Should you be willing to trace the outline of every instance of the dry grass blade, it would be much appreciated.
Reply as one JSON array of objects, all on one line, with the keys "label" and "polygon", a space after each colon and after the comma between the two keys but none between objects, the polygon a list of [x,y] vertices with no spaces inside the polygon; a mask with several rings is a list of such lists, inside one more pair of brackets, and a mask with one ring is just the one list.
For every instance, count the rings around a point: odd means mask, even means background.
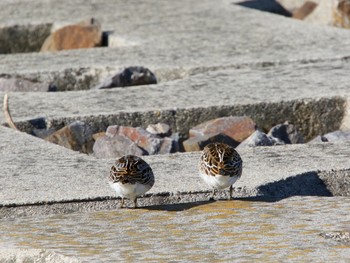
[{"label": "dry grass blade", "polygon": [[3,110],[5,117],[5,119],[9,126],[14,129],[18,130],[18,129],[14,123],[9,110],[8,96],[6,93],[4,96],[3,106]]}]

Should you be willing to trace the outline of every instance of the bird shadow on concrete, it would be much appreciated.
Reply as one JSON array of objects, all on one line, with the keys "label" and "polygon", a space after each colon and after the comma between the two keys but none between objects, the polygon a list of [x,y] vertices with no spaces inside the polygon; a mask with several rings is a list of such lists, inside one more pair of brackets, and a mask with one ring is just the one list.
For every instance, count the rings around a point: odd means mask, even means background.
[{"label": "bird shadow on concrete", "polygon": [[205,201],[201,201],[185,203],[171,204],[158,205],[143,207],[143,209],[151,210],[164,211],[175,212],[179,211],[183,211],[188,210],[195,207],[208,204],[215,202],[217,202],[214,200],[209,200]]},{"label": "bird shadow on concrete", "polygon": [[263,185],[258,188],[259,195],[255,197],[239,198],[234,198],[237,200],[255,201],[270,202],[276,202],[290,197],[297,196],[320,196],[329,197],[334,195],[329,190],[322,179],[321,180],[316,171],[311,171],[313,172],[308,172],[287,178],[279,181],[273,182]]}]

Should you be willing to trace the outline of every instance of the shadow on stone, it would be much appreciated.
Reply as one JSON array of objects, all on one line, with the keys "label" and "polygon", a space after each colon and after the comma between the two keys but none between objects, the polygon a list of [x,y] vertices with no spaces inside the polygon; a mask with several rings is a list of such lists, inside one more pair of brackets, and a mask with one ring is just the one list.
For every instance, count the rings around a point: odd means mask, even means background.
[{"label": "shadow on stone", "polygon": [[210,200],[206,201],[201,201],[186,203],[170,204],[162,205],[158,205],[142,207],[142,209],[152,210],[163,211],[175,211],[173,212],[179,211],[183,211],[188,210],[195,207],[208,204],[215,202],[217,202],[214,200]]},{"label": "shadow on stone", "polygon": [[308,172],[282,180],[266,184],[259,187],[258,190],[260,194],[256,199],[256,200],[276,202],[288,197],[297,196],[333,196],[333,194],[328,190],[326,185],[318,176],[317,172],[313,171],[314,172]]},{"label": "shadow on stone", "polygon": [[248,1],[243,1],[236,4],[245,7],[262,11],[269,12],[284,16],[291,17],[292,15],[289,11],[284,8],[278,2],[274,0],[246,0]]}]

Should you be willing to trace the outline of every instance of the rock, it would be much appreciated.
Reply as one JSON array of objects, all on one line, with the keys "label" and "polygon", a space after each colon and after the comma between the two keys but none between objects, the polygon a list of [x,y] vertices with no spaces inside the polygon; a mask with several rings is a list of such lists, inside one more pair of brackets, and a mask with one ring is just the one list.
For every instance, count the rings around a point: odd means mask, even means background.
[{"label": "rock", "polygon": [[122,72],[118,73],[111,78],[109,78],[106,80],[101,84],[95,87],[97,89],[107,89],[116,87],[120,87],[140,85],[156,84],[157,82],[156,76],[147,68],[140,66],[136,66],[132,67],[129,67],[124,69]]},{"label": "rock", "polygon": [[35,91],[44,92],[48,91],[48,85],[44,83],[36,82],[24,79],[11,77],[0,77],[0,91],[9,92],[9,91],[18,92],[31,92]]},{"label": "rock", "polygon": [[210,143],[219,142],[227,144],[233,147],[236,147],[239,143],[230,137],[224,134],[220,133],[221,134],[207,134],[209,135],[191,137],[183,142],[183,146],[186,152],[199,151],[203,150],[204,147]]},{"label": "rock", "polygon": [[308,142],[309,143],[317,143],[324,142],[328,142],[328,139],[325,137],[321,135],[318,136]]},{"label": "rock", "polygon": [[167,137],[164,138],[163,137],[160,143],[159,149],[157,153],[158,154],[165,154],[174,153],[179,151],[179,143],[177,138],[177,140],[173,138]]},{"label": "rock", "polygon": [[325,25],[341,27],[346,28],[350,28],[350,0],[321,0],[318,5],[311,14],[306,17],[304,20],[305,21]]},{"label": "rock", "polygon": [[101,24],[95,19],[93,18],[88,21],[84,21],[77,24],[71,25],[66,26],[57,30],[50,35],[44,42],[41,48],[41,52],[50,51],[54,51],[74,49],[85,48],[89,48],[98,47],[102,45],[102,37]]},{"label": "rock", "polygon": [[241,143],[239,145],[237,148],[245,147],[266,146],[279,145],[284,143],[282,142],[281,142],[277,139],[271,136],[267,135],[263,132],[259,130],[256,130],[254,133]]},{"label": "rock", "polygon": [[326,142],[339,142],[350,141],[350,131],[342,131],[338,130],[321,136],[318,136],[309,142],[309,143]]},{"label": "rock", "polygon": [[64,127],[45,138],[48,141],[65,147],[70,149],[84,153],[91,153],[93,145],[92,132],[90,126],[80,121],[76,121]]},{"label": "rock", "polygon": [[107,128],[106,135],[109,136],[121,135],[127,137],[141,148],[145,150],[148,154],[152,155],[157,153],[160,147],[161,143],[161,138],[152,135],[142,128],[138,127],[136,128],[132,127],[113,125],[115,126],[110,126]]},{"label": "rock", "polygon": [[33,128],[32,132],[32,136],[33,135],[39,138],[44,139],[52,134],[56,132],[56,130],[52,128],[50,129],[43,129]]},{"label": "rock", "polygon": [[334,17],[333,25],[339,27],[346,28],[350,28],[350,0],[340,0],[338,4],[333,13],[333,19]]},{"label": "rock", "polygon": [[99,132],[92,135],[92,136],[95,141],[96,141],[100,138],[104,137],[106,134],[105,132]]},{"label": "rock", "polygon": [[159,123],[155,124],[150,124],[146,129],[146,131],[152,134],[157,135],[161,137],[163,137],[170,136],[171,132],[170,126],[164,123]]},{"label": "rock", "polygon": [[[171,137],[165,137],[163,138],[151,133],[140,127],[131,127],[114,125],[108,127],[105,135],[97,139],[95,143],[96,147],[94,145],[94,152],[95,156],[105,158],[105,156],[111,156],[117,154],[125,155],[134,152],[134,155],[144,155],[163,154],[176,152],[179,148],[178,143],[178,137],[176,134]],[[126,138],[130,141],[124,139],[118,138],[114,140],[115,137],[121,137]],[[135,148],[136,145],[138,149]]]},{"label": "rock", "polygon": [[120,135],[115,135],[113,136],[104,136],[96,140],[93,146],[93,155],[98,158],[114,158],[120,157],[124,155],[133,155],[140,156],[148,154],[136,145],[137,144],[130,140],[128,137]]},{"label": "rock", "polygon": [[310,1],[306,1],[304,4],[293,12],[292,17],[296,19],[302,20],[314,11],[314,10],[317,6],[317,3]]},{"label": "rock", "polygon": [[218,134],[224,134],[230,137],[235,141],[239,143],[249,137],[256,129],[256,125],[252,119],[248,117],[244,116],[232,116],[226,117],[219,118],[202,123],[190,129],[189,133],[189,137],[205,136],[209,135]]},{"label": "rock", "polygon": [[285,143],[285,144],[289,144],[304,143],[304,140],[302,134],[297,130],[295,126],[287,122],[283,124],[279,124],[271,128],[271,129],[268,134],[268,135],[273,137]]},{"label": "rock", "polygon": [[286,0],[276,0],[276,2],[277,2],[281,5],[287,10],[293,14],[295,12],[304,5],[305,5],[306,2],[313,2],[318,5],[322,0]]}]

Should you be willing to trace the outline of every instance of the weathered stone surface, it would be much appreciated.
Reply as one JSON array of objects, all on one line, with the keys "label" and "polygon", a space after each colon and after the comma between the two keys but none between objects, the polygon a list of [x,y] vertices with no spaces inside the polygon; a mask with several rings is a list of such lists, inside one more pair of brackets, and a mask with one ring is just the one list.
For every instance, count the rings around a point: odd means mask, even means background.
[{"label": "weathered stone surface", "polygon": [[259,130],[256,130],[254,133],[242,142],[239,144],[237,148],[245,147],[250,146],[248,147],[261,146],[270,146],[278,144],[281,144],[279,140],[271,136],[267,135],[263,132]]},{"label": "weathered stone surface", "polygon": [[346,28],[350,28],[350,0],[321,0],[317,7],[315,8],[313,12],[304,19],[304,21],[326,25],[341,27]]},{"label": "weathered stone surface", "polygon": [[311,143],[316,142],[339,142],[350,141],[350,131],[343,131],[340,130],[336,131],[319,136],[318,136],[309,142]]},{"label": "weathered stone surface", "polygon": [[198,151],[203,150],[204,147],[208,144],[216,142],[219,142],[227,144],[233,147],[237,147],[239,143],[227,135],[222,133],[218,133],[220,134],[208,134],[203,136],[199,136],[191,137],[183,142],[183,146],[186,152]]},{"label": "weathered stone surface", "polygon": [[35,82],[29,80],[18,78],[8,77],[10,78],[4,77],[0,77],[0,91],[10,92],[9,91],[15,92],[19,92],[38,91],[43,92],[48,91],[48,85],[47,83],[43,83]]},{"label": "weathered stone surface", "polygon": [[178,137],[176,134],[172,137],[160,137],[147,131],[140,127],[133,127],[113,125],[108,127],[106,133],[96,140],[94,147],[94,155],[98,157],[105,158],[111,157],[111,156],[131,154],[136,155],[144,155],[163,154],[175,152],[179,150],[178,141]]},{"label": "weathered stone surface", "polygon": [[268,135],[273,137],[287,144],[304,143],[304,139],[302,135],[297,129],[295,126],[287,122],[283,124],[279,124],[271,128],[271,129],[268,134]]},{"label": "weathered stone surface", "polygon": [[93,155],[98,158],[115,158],[130,154],[131,155],[141,156],[147,154],[147,153],[137,146],[138,145],[127,137],[122,135],[115,135],[113,136],[104,136],[96,140],[93,146]]},{"label": "weathered stone surface", "polygon": [[159,148],[157,153],[160,154],[165,154],[174,153],[178,151],[179,151],[179,145],[178,136],[174,136],[170,137],[165,137],[161,140]]},{"label": "weathered stone surface", "polygon": [[112,137],[116,135],[120,135],[128,137],[131,141],[135,142],[138,146],[139,147],[145,150],[149,155],[155,154],[158,152],[162,139],[152,135],[142,128],[138,127],[134,128],[135,127],[131,127],[114,125],[108,127],[106,133],[107,136],[111,136]]},{"label": "weathered stone surface", "polygon": [[[35,52],[39,51],[44,41],[50,34],[52,23],[41,23],[35,24],[29,23],[31,24],[20,25],[20,24],[4,26],[0,26],[0,54],[8,54],[30,52]],[[3,23],[0,24],[3,25]]]},{"label": "weathered stone surface", "polygon": [[100,89],[107,89],[117,87],[135,86],[140,85],[156,84],[157,82],[156,75],[147,68],[140,66],[136,66],[132,67],[129,67],[125,68],[122,72],[118,73],[111,78],[107,78],[103,83],[95,87],[95,88]]},{"label": "weathered stone surface", "polygon": [[99,133],[94,133],[92,136],[95,141],[96,141],[100,138],[104,137],[106,133],[104,132],[97,132]]},{"label": "weathered stone surface", "polygon": [[72,150],[79,151],[83,153],[91,153],[93,145],[92,132],[91,127],[85,123],[80,121],[75,121],[52,134],[44,139],[48,141],[65,147]]},{"label": "weathered stone surface", "polygon": [[250,136],[256,129],[256,125],[254,121],[250,118],[246,116],[230,116],[228,117],[224,117],[211,120],[200,124],[194,127],[189,130],[189,137],[203,136],[217,134],[224,134],[230,137],[237,142],[241,142]]},{"label": "weathered stone surface", "polygon": [[33,128],[32,132],[32,136],[33,135],[39,138],[44,139],[56,132],[56,130],[51,128],[52,129],[43,129]]},{"label": "weathered stone surface", "polygon": [[294,11],[292,15],[293,18],[302,20],[314,11],[314,10],[317,6],[317,3],[316,3],[312,1],[306,1],[303,5]]},{"label": "weathered stone surface", "polygon": [[350,169],[338,169],[340,170],[326,171],[322,171],[318,173],[319,178],[321,178],[324,183],[329,191],[331,192],[333,196],[350,196]]},{"label": "weathered stone surface", "polygon": [[348,0],[339,0],[338,4],[336,7],[336,8],[333,13],[334,15],[334,25],[340,27],[346,28],[350,28],[350,1]]},{"label": "weathered stone surface", "polygon": [[[306,2],[310,2],[310,0],[276,0],[279,4],[281,4],[284,8],[288,10],[292,13],[294,12],[306,3]],[[313,2],[317,4],[318,4],[323,0],[311,0]]]},{"label": "weathered stone surface", "polygon": [[163,137],[172,135],[171,134],[171,129],[169,125],[164,123],[159,123],[155,124],[151,124],[147,126],[146,131],[152,134],[157,135]]},{"label": "weathered stone surface", "polygon": [[45,41],[41,48],[41,52],[50,51],[54,51],[74,49],[98,47],[102,45],[102,37],[101,24],[95,19],[93,18],[88,21],[84,21],[80,23],[73,25],[69,25],[59,29],[51,34]]}]

